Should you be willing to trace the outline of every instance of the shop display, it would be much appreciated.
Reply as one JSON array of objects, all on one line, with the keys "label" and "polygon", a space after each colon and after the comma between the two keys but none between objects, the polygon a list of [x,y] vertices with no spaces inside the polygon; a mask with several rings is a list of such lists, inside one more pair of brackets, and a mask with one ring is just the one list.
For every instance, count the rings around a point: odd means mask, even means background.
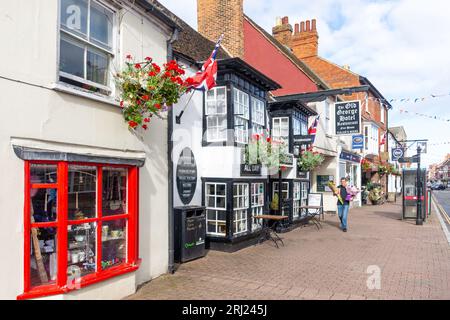
[{"label": "shop display", "polygon": [[102,227],[102,269],[106,269],[111,267],[122,263],[126,261],[126,220],[117,220],[115,221],[110,221],[104,222],[104,225]]},{"label": "shop display", "polygon": [[86,224],[68,226],[68,275],[73,274],[75,267],[79,268],[80,277],[92,273],[96,271],[96,230],[96,223],[84,223]]}]

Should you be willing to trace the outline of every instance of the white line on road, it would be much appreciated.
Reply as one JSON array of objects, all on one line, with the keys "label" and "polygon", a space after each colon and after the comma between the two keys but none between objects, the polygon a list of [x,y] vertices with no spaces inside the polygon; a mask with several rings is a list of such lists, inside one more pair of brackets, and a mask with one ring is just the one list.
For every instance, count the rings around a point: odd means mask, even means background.
[{"label": "white line on road", "polygon": [[445,214],[445,212],[441,212],[441,210],[439,210],[436,204],[436,200],[433,196],[433,203],[434,209],[438,217],[442,228],[449,244],[450,246],[450,233],[441,215],[441,214]]}]

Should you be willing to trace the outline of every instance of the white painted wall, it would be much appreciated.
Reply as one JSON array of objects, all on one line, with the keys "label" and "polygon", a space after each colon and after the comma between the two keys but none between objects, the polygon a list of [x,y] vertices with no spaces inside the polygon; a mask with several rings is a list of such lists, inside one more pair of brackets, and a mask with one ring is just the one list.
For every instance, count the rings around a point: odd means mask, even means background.
[{"label": "white painted wall", "polygon": [[[0,235],[0,249],[3,254],[0,269],[0,299],[15,299],[23,290],[23,216],[24,164],[13,152],[10,141],[13,137],[35,139],[39,141],[56,142],[62,147],[69,147],[74,145],[89,146],[98,153],[111,152],[118,154],[125,152],[145,153],[146,161],[144,167],[140,169],[139,238],[141,265],[138,271],[130,275],[109,280],[68,295],[52,298],[91,298],[95,297],[118,298],[131,294],[136,285],[165,273],[168,265],[168,196],[167,121],[154,119],[147,133],[142,133],[142,140],[129,132],[118,107],[71,94],[56,91],[52,89],[57,81],[58,39],[58,1],[26,0],[0,1],[0,34],[4,45],[0,51],[0,104],[3,115],[0,119],[0,173],[2,180],[0,187],[0,224],[2,228]],[[166,61],[167,51],[166,42],[171,34],[160,27],[163,24],[150,21],[135,12],[127,12],[120,27],[119,51],[113,65],[120,66],[125,55],[129,53],[141,59],[146,56],[150,56],[160,63]]]}]

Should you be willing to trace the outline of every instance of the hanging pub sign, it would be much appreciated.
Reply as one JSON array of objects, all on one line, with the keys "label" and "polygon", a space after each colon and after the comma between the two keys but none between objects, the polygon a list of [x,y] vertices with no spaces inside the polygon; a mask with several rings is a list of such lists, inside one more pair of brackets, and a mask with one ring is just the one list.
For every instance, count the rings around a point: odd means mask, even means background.
[{"label": "hanging pub sign", "polygon": [[244,176],[259,176],[261,175],[261,171],[262,165],[260,164],[241,164],[240,171],[241,175]]},{"label": "hanging pub sign", "polygon": [[402,158],[404,157],[405,151],[403,148],[393,148],[392,147],[391,152],[392,161],[397,161]]},{"label": "hanging pub sign", "polygon": [[335,104],[335,121],[336,135],[347,135],[358,134],[360,133],[361,119],[360,105],[360,101],[351,101],[349,102],[343,102]]},{"label": "hanging pub sign", "polygon": [[197,168],[196,163],[193,152],[190,148],[185,148],[181,153],[178,162],[176,170],[176,182],[179,196],[181,200],[184,205],[188,205],[192,200],[195,193],[197,182]]}]

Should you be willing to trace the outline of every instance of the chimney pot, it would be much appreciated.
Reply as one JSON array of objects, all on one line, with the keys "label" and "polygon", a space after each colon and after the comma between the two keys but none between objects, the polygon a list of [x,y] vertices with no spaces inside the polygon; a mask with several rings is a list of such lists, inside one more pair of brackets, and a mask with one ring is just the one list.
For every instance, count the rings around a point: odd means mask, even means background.
[{"label": "chimney pot", "polygon": [[316,27],[316,19],[312,19],[312,31],[316,31],[317,30]]},{"label": "chimney pot", "polygon": [[282,18],[282,24],[285,25],[289,24],[289,20],[288,16],[286,16]]},{"label": "chimney pot", "polygon": [[311,31],[311,22],[312,21],[308,20],[306,22],[306,30],[307,32]]},{"label": "chimney pot", "polygon": [[295,34],[298,34],[300,31],[300,26],[297,22],[295,25]]},{"label": "chimney pot", "polygon": [[306,31],[305,28],[305,23],[303,20],[300,24],[300,28],[301,32],[305,32]]}]

